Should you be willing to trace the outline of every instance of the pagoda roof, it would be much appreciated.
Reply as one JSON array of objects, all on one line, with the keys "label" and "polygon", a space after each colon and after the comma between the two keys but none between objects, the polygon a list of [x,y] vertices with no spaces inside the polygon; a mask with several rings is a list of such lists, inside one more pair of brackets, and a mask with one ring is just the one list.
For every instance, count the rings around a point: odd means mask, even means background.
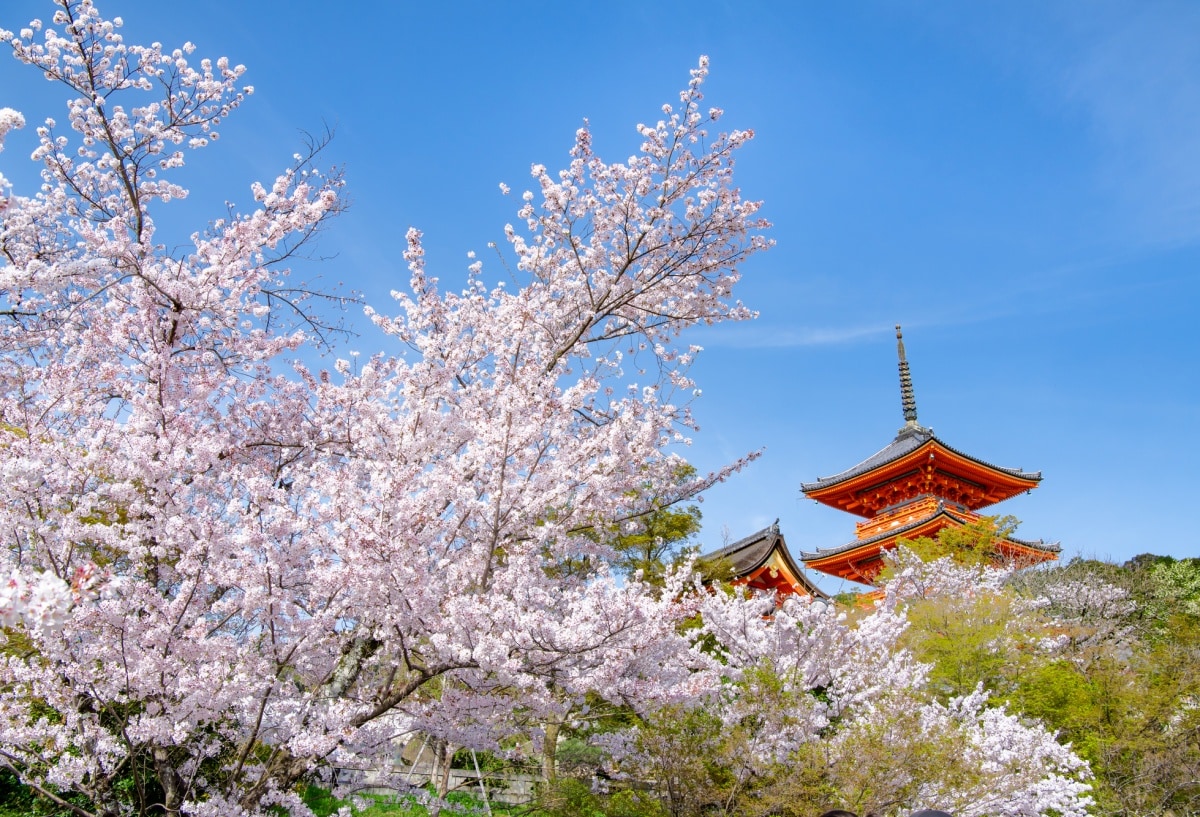
[{"label": "pagoda roof", "polygon": [[[950,524],[964,526],[970,524],[974,519],[956,513],[940,502],[933,512],[919,519],[861,540],[857,539],[842,545],[829,548],[819,548],[814,552],[801,551],[801,559],[805,562],[822,560],[829,557],[843,555],[893,539],[901,538],[929,525],[940,517]],[[1043,540],[1024,540],[1009,536],[1004,541],[1028,549],[1049,554],[1057,554],[1062,550],[1059,543],[1048,543]]]},{"label": "pagoda roof", "polygon": [[772,525],[701,557],[704,561],[727,561],[731,566],[736,578],[746,579],[768,567],[774,556],[783,568],[796,592],[803,592],[820,599],[827,596],[807,576],[790,552],[776,520]]},{"label": "pagoda roof", "polygon": [[818,477],[817,481],[801,484],[802,491],[807,494],[833,487],[896,462],[929,444],[935,443],[944,449],[986,470],[1028,482],[1041,482],[1041,472],[1027,472],[1021,469],[998,466],[970,455],[948,444],[936,436],[932,429],[913,424],[903,427],[890,444],[861,462],[837,474],[827,477]]}]

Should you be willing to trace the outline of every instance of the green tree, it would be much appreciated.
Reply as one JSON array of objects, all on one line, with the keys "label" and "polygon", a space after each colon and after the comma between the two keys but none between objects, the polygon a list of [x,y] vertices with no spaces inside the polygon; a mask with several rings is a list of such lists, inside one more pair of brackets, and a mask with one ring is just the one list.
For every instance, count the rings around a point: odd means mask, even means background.
[{"label": "green tree", "polygon": [[1149,573],[1152,599],[1161,607],[1165,607],[1167,611],[1174,610],[1194,618],[1200,618],[1200,558],[1192,558],[1177,560],[1170,557],[1158,557],[1149,568]]},{"label": "green tree", "polygon": [[1197,562],[1144,555],[1123,565],[1080,559],[1055,567],[1022,571],[994,591],[967,597],[942,596],[914,601],[908,607],[909,628],[904,641],[919,659],[930,664],[932,686],[944,699],[970,691],[977,683],[1010,709],[1053,728],[1092,766],[1098,813],[1125,816],[1174,813],[1178,817],[1200,814],[1200,619],[1188,604],[1194,597]]},{"label": "green tree", "polygon": [[679,509],[667,507],[654,511],[642,519],[637,531],[617,535],[612,542],[618,554],[614,565],[617,569],[630,574],[640,571],[648,581],[661,583],[666,570],[696,550],[685,545],[701,528],[701,513],[698,506],[692,505]]},{"label": "green tree", "polygon": [[1030,642],[1038,633],[1012,627],[1021,618],[1016,595],[1008,590],[961,597],[940,594],[911,602],[906,609],[910,625],[902,641],[920,661],[930,664],[930,687],[943,702],[953,697],[970,694],[980,685],[994,694],[1006,696],[1018,685],[1020,676],[1029,671]]},{"label": "green tree", "polygon": [[[640,505],[651,508],[648,512],[633,520],[607,529],[602,535],[616,552],[613,567],[627,574],[641,573],[649,581],[661,584],[666,571],[696,553],[697,548],[689,546],[689,542],[701,528],[701,511],[697,505],[680,506],[673,496],[659,492],[638,497]],[[676,486],[686,485],[695,478],[696,468],[684,463],[675,474]],[[647,485],[646,492],[654,491],[653,486]]]}]

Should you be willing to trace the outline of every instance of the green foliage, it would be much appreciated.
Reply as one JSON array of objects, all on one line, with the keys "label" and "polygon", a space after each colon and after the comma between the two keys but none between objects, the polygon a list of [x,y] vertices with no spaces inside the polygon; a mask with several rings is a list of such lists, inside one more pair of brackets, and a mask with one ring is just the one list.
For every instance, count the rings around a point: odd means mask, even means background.
[{"label": "green foliage", "polygon": [[665,508],[652,512],[642,519],[640,529],[633,533],[616,535],[612,543],[618,554],[613,567],[629,575],[640,571],[646,581],[661,585],[666,570],[691,555],[695,549],[679,547],[700,530],[701,512],[697,506],[688,506],[681,509]]},{"label": "green foliage", "polygon": [[318,817],[330,817],[336,813],[338,809],[347,804],[346,802],[334,797],[329,790],[312,784],[307,784],[301,794],[302,798],[306,806],[312,810]]},{"label": "green foliage", "polygon": [[1174,610],[1182,614],[1195,618],[1200,618],[1200,558],[1190,558],[1177,561],[1168,557],[1161,557],[1149,568],[1150,592],[1153,601],[1157,602],[1156,609],[1163,608],[1162,613]]},{"label": "green foliage", "polygon": [[749,782],[746,747],[746,729],[740,727],[726,728],[719,718],[701,708],[674,706],[665,709],[646,722],[638,734],[639,749],[650,761],[650,776],[659,783],[671,817],[687,817],[691,815],[727,813],[720,807],[735,798]]},{"label": "green foliage", "polygon": [[910,603],[907,613],[910,624],[903,643],[923,662],[931,664],[930,680],[933,689],[943,701],[973,692],[980,683],[993,692],[1006,692],[1011,689],[1014,675],[1023,671],[1023,655],[1011,642],[1012,637],[1020,638],[1020,633],[1009,633],[1015,597],[1010,594],[981,594],[968,600],[940,595]]},{"label": "green foliage", "polygon": [[32,791],[21,784],[16,777],[8,770],[0,769],[0,817],[14,817],[39,814],[36,810],[38,803]]},{"label": "green foliage", "polygon": [[590,744],[584,739],[575,735],[570,735],[560,740],[556,753],[556,760],[559,772],[564,775],[577,778],[591,775],[596,769],[600,768],[604,760],[603,751],[598,747]]},{"label": "green foliage", "polygon": [[543,794],[534,810],[530,813],[531,817],[671,817],[672,813],[656,793],[646,788],[622,788],[609,792],[595,792],[589,782],[580,779],[562,778]]},{"label": "green foliage", "polygon": [[[8,769],[0,768],[0,817],[71,817],[73,811],[38,795],[35,791],[20,783],[17,777]],[[78,795],[69,795],[63,798],[75,805],[86,808],[90,805],[85,798]]]},{"label": "green foliage", "polygon": [[[694,548],[685,547],[688,541],[701,529],[701,513],[698,506],[677,507],[673,498],[656,494],[640,496],[640,504],[649,506],[651,510],[633,521],[634,528],[630,531],[618,525],[608,528],[600,535],[617,553],[614,568],[629,575],[640,571],[646,580],[661,585],[666,569],[694,553]],[[696,470],[693,466],[684,464],[675,475],[676,484],[683,485],[694,477]]]},{"label": "green foliage", "polygon": [[[1019,678],[1016,686],[1003,699],[1020,712],[1048,724],[1052,724],[1062,732],[1078,736],[1086,735],[1089,726],[1087,714],[1091,707],[1095,691],[1091,682],[1069,661],[1049,658],[1042,661],[1030,661],[1031,666]],[[1072,744],[1078,754],[1090,761],[1094,760],[1094,753],[1090,752],[1088,742],[1077,742]]]},{"label": "green foliage", "polygon": [[[1178,817],[1200,814],[1200,619],[1195,604],[1200,593],[1200,560],[1143,555],[1123,565],[1078,559],[1064,565],[1020,573],[1001,591],[968,599],[940,597],[919,601],[909,606],[906,642],[920,660],[932,664],[931,676],[938,693],[947,696],[962,694],[980,684],[1011,710],[1042,721],[1092,765],[1097,813],[1119,815],[1174,814]],[[1117,605],[1089,605],[1084,597],[1091,592],[1125,601]],[[1057,602],[1049,608],[1029,603],[1041,597],[1065,597],[1069,613]]]},{"label": "green foliage", "polygon": [[[820,742],[806,746],[795,761],[806,769],[809,779],[807,788],[792,783],[789,796],[800,801],[833,803],[858,813],[895,814],[900,807],[924,800],[936,803],[949,802],[955,792],[983,792],[989,783],[986,774],[972,754],[966,734],[953,730],[930,731],[922,722],[918,710],[901,708],[886,719],[859,721],[842,733],[837,753],[828,752]],[[801,809],[783,813],[800,815],[814,812]]]},{"label": "green foliage", "polygon": [[[698,506],[676,507],[676,498],[649,493],[656,487],[648,484],[627,494],[630,505],[648,509],[621,524],[603,523],[577,532],[595,541],[612,547],[615,553],[610,565],[616,571],[629,575],[639,572],[650,583],[661,587],[666,570],[695,555],[697,548],[687,546],[688,541],[700,530],[701,513]],[[546,570],[553,576],[588,575],[596,568],[593,556],[554,560]],[[682,485],[695,476],[695,467],[684,464],[675,474],[676,483]],[[556,518],[556,513],[552,511],[547,513],[547,521]]]},{"label": "green foliage", "polygon": [[452,756],[450,764],[451,768],[475,770],[477,765],[480,773],[484,775],[483,782],[484,786],[489,789],[497,788],[503,785],[500,779],[489,775],[495,774],[513,770],[513,764],[502,756],[498,754],[484,750],[458,749]]},{"label": "green foliage", "polygon": [[901,539],[900,543],[911,549],[926,562],[948,556],[958,563],[968,566],[990,565],[999,562],[1002,558],[996,543],[1013,535],[1019,523],[1014,516],[984,517],[978,521],[965,526],[944,528],[934,537],[919,537],[913,540]]},{"label": "green foliage", "polygon": [[861,606],[863,597],[859,592],[853,591],[843,591],[831,597],[832,602],[842,608],[853,610]]},{"label": "green foliage", "polygon": [[[366,802],[361,806],[351,804],[353,817],[429,817],[435,812],[411,795],[380,795],[376,794],[355,799]],[[347,801],[340,801],[333,797],[329,791],[316,786],[309,786],[303,794],[304,803],[319,817],[332,817],[340,807],[347,805]],[[457,814],[482,815],[487,813],[485,805],[479,798],[463,792],[452,792],[445,798],[450,807],[441,809],[441,814]],[[513,817],[517,814],[529,814],[529,808],[513,808],[491,803],[493,817]]]},{"label": "green foliage", "polygon": [[588,783],[580,779],[568,777],[562,777],[547,786],[540,794],[537,805],[539,814],[548,817],[606,817],[606,812],[603,808],[603,798],[593,793]]}]

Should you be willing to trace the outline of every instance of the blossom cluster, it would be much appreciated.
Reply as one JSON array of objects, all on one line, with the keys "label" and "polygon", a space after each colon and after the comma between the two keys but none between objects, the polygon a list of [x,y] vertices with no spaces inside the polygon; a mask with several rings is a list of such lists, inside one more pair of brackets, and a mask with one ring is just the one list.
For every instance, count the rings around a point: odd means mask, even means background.
[{"label": "blossom cluster", "polygon": [[[5,137],[11,130],[24,127],[25,120],[21,113],[11,108],[3,107],[0,111],[0,153],[4,150]],[[0,172],[0,211],[7,207],[7,195],[8,181]]]},{"label": "blossom cluster", "polygon": [[24,627],[41,635],[47,636],[59,633],[66,622],[73,600],[70,586],[52,573],[43,572],[32,578],[27,578],[20,572],[14,569],[5,576],[0,576],[0,628]]},{"label": "blossom cluster", "polygon": [[[940,592],[983,599],[997,592],[995,573],[939,561],[924,567],[900,553],[902,586],[924,588],[921,595],[896,598],[895,587],[871,609],[848,609],[820,599],[791,596],[779,603],[772,597],[711,587],[695,602],[699,621],[691,636],[715,658],[718,681],[690,703],[721,719],[723,734],[745,736],[733,751],[716,744],[691,746],[690,750],[711,752],[710,764],[726,763],[725,772],[741,786],[792,775],[798,762],[810,766],[804,772],[820,776],[827,789],[848,795],[872,790],[896,808],[936,807],[969,817],[1059,815],[1083,816],[1091,805],[1088,765],[1050,731],[991,702],[983,689],[944,701],[931,694],[928,671],[903,644],[907,628],[906,604],[915,599],[937,599]],[[650,734],[630,730],[602,735],[596,739],[626,776],[646,778],[669,773],[673,763],[655,753],[663,751],[650,726]]]}]

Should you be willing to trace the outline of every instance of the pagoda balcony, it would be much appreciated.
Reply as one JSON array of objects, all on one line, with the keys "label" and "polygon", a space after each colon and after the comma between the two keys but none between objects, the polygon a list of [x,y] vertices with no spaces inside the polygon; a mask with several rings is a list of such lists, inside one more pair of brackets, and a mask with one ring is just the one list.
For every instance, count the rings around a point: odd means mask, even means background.
[{"label": "pagoda balcony", "polygon": [[965,517],[973,522],[979,520],[980,516],[967,510],[960,503],[951,502],[932,494],[924,494],[912,500],[884,509],[872,518],[856,524],[856,539],[863,540],[882,534],[890,530],[902,527],[935,514],[941,505],[952,508],[957,515]]}]

